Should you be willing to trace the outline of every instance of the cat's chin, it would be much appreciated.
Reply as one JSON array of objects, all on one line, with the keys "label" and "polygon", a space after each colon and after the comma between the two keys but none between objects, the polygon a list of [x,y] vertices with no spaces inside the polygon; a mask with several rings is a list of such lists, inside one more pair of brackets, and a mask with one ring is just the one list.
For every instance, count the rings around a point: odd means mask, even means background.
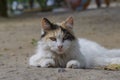
[{"label": "cat's chin", "polygon": [[57,52],[57,54],[64,54],[64,52]]},{"label": "cat's chin", "polygon": [[64,54],[64,51],[56,51],[57,54]]},{"label": "cat's chin", "polygon": [[64,54],[64,51],[57,51],[53,50],[55,51],[51,50],[53,53],[58,54]]}]

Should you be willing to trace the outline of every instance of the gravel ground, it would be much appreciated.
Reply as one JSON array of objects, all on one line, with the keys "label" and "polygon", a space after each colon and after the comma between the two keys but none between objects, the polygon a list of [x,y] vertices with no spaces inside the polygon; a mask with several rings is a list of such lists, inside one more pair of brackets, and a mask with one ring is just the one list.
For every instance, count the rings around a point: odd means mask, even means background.
[{"label": "gravel ground", "polygon": [[28,64],[28,60],[30,56],[34,54],[36,41],[38,41],[40,37],[40,18],[42,17],[46,17],[52,21],[55,22],[59,22],[63,20],[69,16],[73,16],[75,21],[74,27],[76,36],[82,38],[84,38],[95,41],[109,49],[114,48],[120,48],[120,13],[120,7],[115,7],[117,8],[107,8],[94,10],[90,10],[81,12],[77,12],[59,13],[38,13],[26,14],[22,16],[13,18],[6,19],[0,18],[0,80],[120,80],[120,71],[111,71],[91,69],[64,69],[56,68],[58,69],[52,68],[42,68],[30,67]]}]

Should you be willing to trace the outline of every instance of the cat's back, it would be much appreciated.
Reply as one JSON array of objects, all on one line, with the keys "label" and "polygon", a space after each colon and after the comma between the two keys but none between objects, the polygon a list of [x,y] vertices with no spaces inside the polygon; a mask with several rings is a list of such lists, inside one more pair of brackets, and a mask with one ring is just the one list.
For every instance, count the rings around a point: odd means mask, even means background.
[{"label": "cat's back", "polygon": [[100,54],[104,51],[106,51],[106,49],[97,43],[83,38],[80,38],[78,39],[80,47],[80,51],[84,54],[88,55],[91,54]]},{"label": "cat's back", "polygon": [[89,48],[89,46],[92,47],[102,47],[97,43],[92,41],[84,38],[78,38],[78,39],[80,46],[80,47],[84,47],[88,46]]}]

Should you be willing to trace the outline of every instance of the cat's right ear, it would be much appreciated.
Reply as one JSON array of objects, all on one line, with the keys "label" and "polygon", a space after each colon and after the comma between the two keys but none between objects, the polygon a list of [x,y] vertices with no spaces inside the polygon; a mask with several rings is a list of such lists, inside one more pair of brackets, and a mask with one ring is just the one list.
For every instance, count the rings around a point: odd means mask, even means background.
[{"label": "cat's right ear", "polygon": [[44,31],[50,30],[51,29],[51,25],[52,25],[50,21],[46,18],[42,18],[41,21],[41,26]]}]

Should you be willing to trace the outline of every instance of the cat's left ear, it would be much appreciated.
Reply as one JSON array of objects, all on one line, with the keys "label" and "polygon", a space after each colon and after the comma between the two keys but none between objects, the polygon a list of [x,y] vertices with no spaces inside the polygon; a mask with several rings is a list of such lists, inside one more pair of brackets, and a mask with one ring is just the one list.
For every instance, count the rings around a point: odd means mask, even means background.
[{"label": "cat's left ear", "polygon": [[42,18],[41,21],[41,26],[43,30],[48,31],[46,30],[51,30],[52,24],[47,18]]},{"label": "cat's left ear", "polygon": [[67,18],[63,24],[64,24],[65,28],[69,29],[73,29],[73,23],[74,25],[73,16],[72,18],[71,16]]}]

